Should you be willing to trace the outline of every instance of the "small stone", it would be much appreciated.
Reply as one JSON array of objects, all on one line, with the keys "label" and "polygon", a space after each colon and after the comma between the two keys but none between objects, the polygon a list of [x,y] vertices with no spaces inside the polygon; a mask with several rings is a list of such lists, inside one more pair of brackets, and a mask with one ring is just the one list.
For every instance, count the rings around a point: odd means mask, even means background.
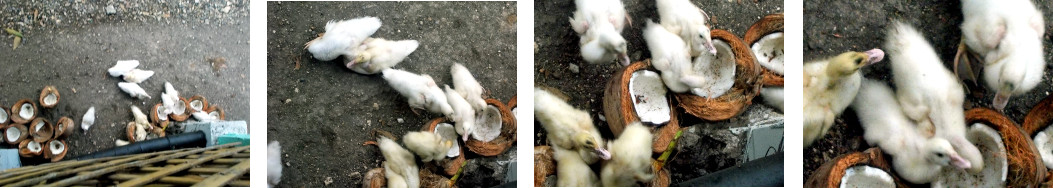
[{"label": "small stone", "polygon": [[230,6],[227,6],[221,10],[223,13],[227,13],[229,12],[231,8]]},{"label": "small stone", "polygon": [[294,88],[294,92],[297,93],[299,92],[299,89],[298,88]]},{"label": "small stone", "polygon": [[572,72],[575,73],[579,73],[579,66],[575,64],[569,64],[569,65],[568,69]]},{"label": "small stone", "polygon": [[404,123],[404,119],[402,118],[397,118],[397,122],[400,123]]},{"label": "small stone", "polygon": [[329,184],[333,183],[333,181],[331,177],[326,177],[326,180],[324,182],[325,185],[331,185]]},{"label": "small stone", "polygon": [[290,99],[285,99],[284,103],[289,103],[293,100]]},{"label": "small stone", "polygon": [[600,120],[606,122],[606,119],[604,115],[603,114],[599,114],[598,117]]},{"label": "small stone", "polygon": [[108,5],[105,9],[106,14],[115,14],[116,12],[116,10],[114,6],[112,5]]},{"label": "small stone", "polygon": [[379,107],[378,103],[374,103],[373,106],[375,109],[379,109]]}]

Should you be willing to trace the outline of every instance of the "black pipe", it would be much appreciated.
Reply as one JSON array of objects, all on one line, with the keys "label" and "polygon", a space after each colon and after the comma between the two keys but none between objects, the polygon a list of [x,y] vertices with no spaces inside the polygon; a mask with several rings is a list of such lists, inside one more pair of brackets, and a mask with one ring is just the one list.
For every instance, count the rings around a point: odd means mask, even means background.
[{"label": "black pipe", "polygon": [[132,143],[127,145],[96,152],[91,154],[84,155],[73,158],[73,160],[84,160],[98,158],[136,154],[153,152],[176,149],[200,147],[205,147],[207,143],[206,135],[201,131],[195,131],[186,133],[179,134]]},{"label": "black pipe", "polygon": [[742,164],[738,166],[726,169],[710,174],[683,182],[675,186],[690,187],[782,187],[784,184],[784,157],[782,152],[748,162]]}]

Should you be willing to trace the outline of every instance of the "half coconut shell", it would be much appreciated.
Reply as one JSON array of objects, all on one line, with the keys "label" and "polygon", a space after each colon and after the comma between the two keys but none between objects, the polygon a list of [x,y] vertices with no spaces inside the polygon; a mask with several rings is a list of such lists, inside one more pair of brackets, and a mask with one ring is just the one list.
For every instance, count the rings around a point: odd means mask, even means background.
[{"label": "half coconut shell", "polygon": [[549,146],[535,146],[534,149],[534,187],[540,187],[544,186],[545,178],[551,175],[554,175],[557,168],[554,159],[554,153],[553,149]]},{"label": "half coconut shell", "polygon": [[44,108],[51,108],[55,107],[58,103],[60,99],[60,95],[57,89],[53,86],[48,85],[50,86],[45,86],[41,91],[39,98],[39,104]]},{"label": "half coconut shell", "polygon": [[167,121],[168,117],[167,115],[162,115],[164,109],[164,105],[160,103],[156,104],[156,105],[149,109],[150,112],[149,119],[152,122],[156,122]]},{"label": "half coconut shell", "polygon": [[986,108],[974,108],[965,112],[967,124],[981,123],[989,126],[999,132],[1006,149],[1006,160],[1008,163],[1008,175],[1006,181],[1006,186],[1011,187],[1033,187],[1039,185],[1046,180],[1047,170],[1041,159],[1037,149],[1029,136],[1015,123],[1000,113],[994,110]]},{"label": "half coconut shell", "polygon": [[[170,118],[175,121],[180,122],[186,121],[191,115],[191,109],[189,106],[189,102],[186,98],[180,97],[178,103],[182,103],[185,107],[182,114],[178,115],[174,113],[169,114],[169,118]],[[172,109],[173,111],[178,109]]]},{"label": "half coconut shell", "polygon": [[13,122],[19,124],[26,124],[37,117],[37,108],[36,104],[32,103],[32,101],[28,99],[21,99],[14,104],[11,109],[11,115],[10,117]]},{"label": "half coconut shell", "polygon": [[[461,144],[460,149],[460,155],[453,159],[447,158],[438,162],[438,163],[443,170],[446,175],[452,176],[456,174],[457,172],[466,161],[464,150],[465,146]],[[448,122],[446,118],[440,117],[441,118],[436,118],[430,121],[423,127],[422,131],[433,132],[440,123]],[[456,138],[454,141],[456,142]]]},{"label": "half coconut shell", "polygon": [[1053,95],[1050,95],[1041,101],[1036,105],[1032,108],[1026,116],[1023,123],[1022,128],[1027,135],[1032,136],[1036,134],[1040,131],[1045,130],[1053,121]]},{"label": "half coconut shell", "polygon": [[65,156],[69,149],[68,146],[64,140],[52,140],[42,147],[44,147],[44,152],[45,158],[49,158],[53,162],[61,161]]},{"label": "half coconut shell", "polygon": [[501,101],[494,99],[486,99],[485,101],[488,105],[497,107],[500,113],[501,119],[501,132],[499,136],[493,140],[485,142],[474,139],[474,137],[470,138],[465,142],[465,146],[472,152],[485,156],[495,156],[499,155],[516,143],[516,121],[509,108],[506,107]]},{"label": "half coconut shell", "polygon": [[26,138],[30,136],[28,128],[23,125],[19,124],[9,124],[4,129],[4,142],[5,142],[11,145],[16,145],[20,144],[23,140],[30,140]]},{"label": "half coconut shell", "polygon": [[[855,152],[839,156],[821,165],[805,182],[805,187],[824,187],[829,188],[844,187],[841,182],[846,173],[849,168],[857,166],[866,166],[879,169],[892,176],[894,182],[896,187],[908,187],[891,169],[891,164],[884,153],[880,149],[875,147],[866,150],[862,152]],[[846,187],[853,187],[849,185]]]},{"label": "half coconut shell", "polygon": [[19,151],[20,156],[28,158],[37,157],[35,156],[40,156],[44,150],[43,145],[30,139],[25,139],[18,144],[19,146],[18,153]]},{"label": "half coconut shell", "polygon": [[29,124],[30,134],[32,136],[33,140],[39,143],[45,143],[50,140],[54,137],[55,131],[53,124],[49,121],[48,121],[43,118],[36,118]]},{"label": "half coconut shell", "polygon": [[729,119],[745,111],[746,107],[752,104],[752,99],[758,95],[761,89],[763,82],[762,71],[764,68],[757,63],[752,52],[746,44],[739,38],[725,30],[716,29],[711,32],[714,41],[723,41],[729,45],[734,56],[736,65],[735,70],[735,82],[731,89],[721,96],[714,98],[706,98],[690,93],[680,93],[676,94],[679,106],[683,108],[687,113],[702,119],[710,121],[719,121]]},{"label": "half coconut shell", "polygon": [[209,109],[209,105],[208,100],[204,97],[200,95],[193,95],[189,100],[189,104],[188,106],[191,110],[191,112],[202,111]]},{"label": "half coconut shell", "polygon": [[135,135],[136,130],[136,126],[135,122],[129,122],[126,127],[126,135],[129,142],[129,143],[133,143],[137,141]]},{"label": "half coconut shell", "polygon": [[217,105],[211,105],[213,106],[209,106],[209,108],[205,111],[211,116],[217,117],[216,118],[216,120],[225,120],[225,114],[224,110]]},{"label": "half coconut shell", "polygon": [[[782,12],[777,14],[771,14],[764,17],[756,22],[749,28],[744,36],[744,40],[748,46],[752,49],[753,45],[758,42],[763,38],[771,34],[784,32],[784,20]],[[783,87],[783,75],[766,68],[762,70],[762,76],[764,77],[763,86],[769,87],[772,86]]]},{"label": "half coconut shell", "polygon": [[[630,93],[629,88],[630,79],[633,73],[639,71],[646,70],[658,72],[651,65],[650,59],[630,64],[614,73],[614,77],[609,80],[604,91],[603,104],[604,114],[610,129],[616,138],[624,129],[629,123],[641,121],[635,110],[633,98]],[[680,128],[678,120],[678,112],[673,103],[672,97],[667,96],[669,106],[670,116],[668,122],[650,130],[654,135],[653,140],[652,153],[658,153],[664,152],[675,135]]]},{"label": "half coconut shell", "polygon": [[6,107],[0,106],[0,124],[5,124],[12,123],[11,118],[11,113],[10,109]]},{"label": "half coconut shell", "polygon": [[66,138],[74,132],[74,123],[72,119],[68,117],[61,117],[56,123],[54,127],[54,134],[53,139],[61,139]]}]

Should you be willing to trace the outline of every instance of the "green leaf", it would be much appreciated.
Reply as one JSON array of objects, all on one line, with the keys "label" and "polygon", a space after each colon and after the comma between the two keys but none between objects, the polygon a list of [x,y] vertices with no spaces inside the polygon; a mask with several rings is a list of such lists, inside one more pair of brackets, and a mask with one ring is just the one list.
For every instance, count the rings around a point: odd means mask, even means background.
[{"label": "green leaf", "polygon": [[13,29],[7,28],[4,30],[9,34],[14,35],[20,37],[24,37],[22,33]]}]

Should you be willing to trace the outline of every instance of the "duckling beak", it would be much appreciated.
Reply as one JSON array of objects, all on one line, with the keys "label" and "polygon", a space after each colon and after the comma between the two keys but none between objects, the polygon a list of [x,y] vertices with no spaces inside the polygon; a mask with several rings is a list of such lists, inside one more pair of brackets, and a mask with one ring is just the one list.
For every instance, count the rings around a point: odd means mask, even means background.
[{"label": "duckling beak", "polygon": [[996,94],[993,100],[992,104],[995,109],[1000,112],[1003,112],[1004,108],[1007,106],[1008,100],[1010,97],[1010,93],[1012,92],[1005,90],[1007,89],[1000,89]]},{"label": "duckling beak", "polygon": [[620,53],[619,55],[622,61],[622,63],[621,61],[622,66],[628,66],[631,62],[629,58],[626,53]]},{"label": "duckling beak", "polygon": [[863,52],[863,53],[867,55],[868,59],[867,63],[862,66],[864,66],[874,64],[883,60],[885,53],[880,49],[875,49],[877,48]]},{"label": "duckling beak", "polygon": [[964,159],[958,155],[950,155],[951,160],[951,164],[956,167],[960,169],[970,169],[971,167],[971,163],[967,160]]},{"label": "duckling beak", "polygon": [[605,160],[609,160],[611,157],[610,153],[606,149],[600,148],[595,148],[593,152],[598,155],[601,159]]},{"label": "duckling beak", "polygon": [[717,50],[714,46],[712,40],[707,40],[705,44],[705,46],[709,49],[709,53],[711,53],[713,55],[717,55]]},{"label": "duckling beak", "polygon": [[466,131],[465,134],[462,135],[462,140],[466,142],[468,140],[470,133],[471,132]]}]

